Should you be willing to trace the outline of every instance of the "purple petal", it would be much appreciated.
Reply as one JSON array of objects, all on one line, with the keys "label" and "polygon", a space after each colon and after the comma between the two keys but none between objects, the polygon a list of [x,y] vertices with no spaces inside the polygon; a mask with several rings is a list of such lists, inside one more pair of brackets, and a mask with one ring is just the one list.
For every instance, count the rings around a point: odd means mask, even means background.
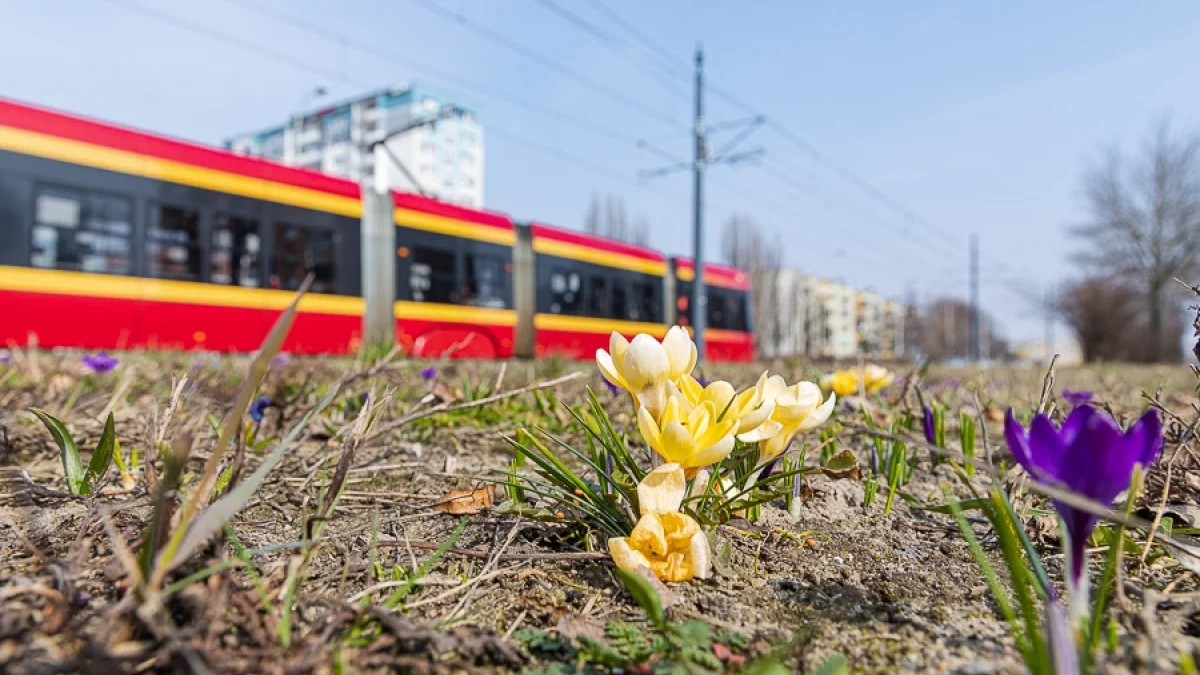
[{"label": "purple petal", "polygon": [[1138,463],[1147,468],[1155,461],[1162,452],[1164,441],[1161,422],[1156,410],[1150,409],[1139,418],[1129,429],[1125,435],[1126,440],[1131,446],[1130,450],[1136,454]]},{"label": "purple petal", "polygon": [[1084,390],[1073,391],[1064,389],[1062,393],[1063,399],[1069,404],[1074,407],[1083,406],[1091,402],[1094,398],[1093,392]]},{"label": "purple petal", "polygon": [[1131,450],[1132,446],[1109,415],[1097,411],[1087,417],[1086,422],[1066,450],[1057,477],[1069,488],[1096,501],[1110,505],[1117,495],[1128,486],[1134,464],[1138,458]]},{"label": "purple petal", "polygon": [[1069,571],[1074,581],[1078,583],[1083,579],[1084,567],[1086,563],[1086,550],[1090,536],[1099,518],[1061,502],[1055,501],[1055,507],[1067,529],[1066,545],[1070,548],[1069,554],[1071,567]]},{"label": "purple petal", "polygon": [[1044,414],[1037,414],[1031,423],[1029,433],[1029,444],[1031,452],[1031,460],[1036,468],[1035,477],[1038,471],[1045,477],[1062,479],[1062,473],[1065,469],[1065,458],[1067,447],[1062,434],[1054,426],[1049,417]]},{"label": "purple petal", "polygon": [[103,374],[112,370],[119,364],[118,360],[109,356],[104,352],[100,352],[95,355],[87,355],[82,358],[82,363],[96,374]]},{"label": "purple petal", "polygon": [[437,376],[437,371],[436,367],[431,365],[420,371],[420,375],[423,379],[427,380],[431,380]]},{"label": "purple petal", "polygon": [[1098,414],[1098,411],[1089,406],[1083,406],[1073,410],[1068,416],[1062,427],[1060,437],[1064,448],[1072,445],[1079,434],[1087,425],[1092,416]]},{"label": "purple petal", "polygon": [[1005,425],[1005,437],[1010,450],[1017,462],[1028,472],[1033,474],[1035,470],[1029,445],[1029,440],[1025,430],[1016,419],[1013,411],[1010,407],[1006,412]]},{"label": "purple petal", "polygon": [[923,410],[923,429],[925,438],[928,443],[932,445],[936,445],[936,438],[933,409],[926,405]]}]

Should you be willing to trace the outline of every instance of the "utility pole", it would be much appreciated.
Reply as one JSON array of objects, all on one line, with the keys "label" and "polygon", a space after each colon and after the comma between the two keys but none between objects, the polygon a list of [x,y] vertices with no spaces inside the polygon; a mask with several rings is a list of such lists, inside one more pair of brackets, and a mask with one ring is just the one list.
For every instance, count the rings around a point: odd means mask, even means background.
[{"label": "utility pole", "polygon": [[969,329],[970,333],[970,357],[973,362],[978,362],[980,358],[981,339],[980,330],[979,263],[978,234],[972,233],[970,240],[970,259],[969,263],[970,293]]},{"label": "utility pole", "polygon": [[[703,118],[703,47],[698,44],[695,56],[695,114],[693,131],[694,155],[692,160],[682,160],[642,140],[637,143],[640,147],[675,162],[667,167],[638,172],[642,180],[690,169],[693,173],[693,264],[694,276],[691,296],[687,303],[692,309],[691,324],[700,362],[705,358],[705,331],[707,319],[707,302],[703,274],[704,261],[703,248],[704,231],[703,210],[703,184],[706,168],[720,164],[735,164],[756,160],[766,152],[762,146],[737,152],[732,151],[751,133],[766,121],[765,115],[757,115],[714,125],[706,128]],[[741,129],[728,142],[715,152],[710,152],[707,137],[709,132],[724,131],[735,128]]]},{"label": "utility pole", "polygon": [[703,361],[705,354],[705,331],[707,316],[707,300],[704,288],[703,225],[703,180],[707,151],[703,119],[703,48],[698,44],[695,56],[695,96],[694,143],[693,248],[694,278],[692,288],[692,293],[689,305],[692,309],[693,338],[697,348],[698,360]]}]

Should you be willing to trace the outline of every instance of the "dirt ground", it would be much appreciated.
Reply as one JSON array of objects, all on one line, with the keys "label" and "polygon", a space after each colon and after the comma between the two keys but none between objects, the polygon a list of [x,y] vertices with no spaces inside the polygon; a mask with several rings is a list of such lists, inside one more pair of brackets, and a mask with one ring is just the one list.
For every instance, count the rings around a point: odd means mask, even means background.
[{"label": "dirt ground", "polygon": [[[260,579],[235,565],[189,585],[169,600],[169,625],[147,626],[132,609],[129,579],[113,537],[135,548],[152,510],[144,479],[125,489],[114,478],[94,500],[67,495],[57,446],[28,408],[41,407],[60,417],[87,453],[100,439],[103,411],[113,408],[120,448],[151,456],[176,381],[188,376],[178,408],[165,424],[165,441],[189,435],[195,440],[187,471],[198,474],[216,435],[207,417],[227,412],[250,360],[244,357],[122,354],[119,368],[103,376],[88,375],[77,353],[40,353],[0,367],[0,671],[15,673],[94,672],[332,673],[339,672],[514,672],[547,667],[545,655],[534,658],[513,636],[533,627],[558,636],[603,638],[606,623],[644,617],[613,572],[598,536],[588,552],[571,523],[543,523],[504,514],[502,505],[460,517],[439,511],[449,489],[478,489],[512,458],[503,436],[535,424],[574,444],[585,442],[562,406],[583,403],[586,386],[595,389],[618,425],[638,440],[623,399],[609,394],[591,363],[441,363],[431,380],[420,375],[431,364],[400,361],[367,374],[365,362],[297,358],[274,364],[261,391],[272,400],[255,438],[284,435],[335,381],[348,380],[332,406],[310,423],[306,440],[280,463],[230,525],[244,548],[253,550]],[[694,619],[747,638],[741,654],[722,661],[731,673],[751,657],[779,648],[790,671],[807,672],[835,652],[846,655],[852,673],[1017,673],[1025,671],[980,571],[952,518],[898,500],[886,516],[882,498],[865,509],[863,481],[815,476],[794,519],[779,502],[765,506],[758,521],[730,520],[717,533],[730,547],[733,576],[673,585],[672,619]],[[1103,666],[1110,673],[1178,672],[1181,656],[1200,649],[1200,583],[1173,556],[1159,550],[1146,565],[1129,559],[1114,609],[1116,645]],[[1186,513],[1200,493],[1200,459],[1179,432],[1197,418],[1194,375],[1182,366],[1057,369],[1054,391],[1088,389],[1123,422],[1148,406],[1143,391],[1178,416],[1142,498],[1151,519],[1160,502]],[[428,416],[370,437],[358,448],[342,498],[330,519],[299,592],[287,645],[280,637],[280,589],[343,448],[329,432],[348,423],[363,393],[396,388],[381,425],[441,401],[473,400],[481,392],[510,392],[574,372],[582,376],[537,394],[525,393],[477,408]],[[953,410],[982,408],[994,462],[1008,461],[998,417],[1004,408],[1036,405],[1045,375],[1043,369],[934,370],[920,382],[926,396],[939,398]],[[943,504],[945,487],[963,491],[950,469],[919,453],[906,493],[921,505]],[[708,373],[746,387],[767,367],[790,378],[814,378],[820,371],[801,361],[710,369]],[[171,576],[173,581],[234,558],[235,548],[222,536]],[[1052,577],[1059,578],[1062,562],[1053,528],[1035,519],[1028,524]],[[392,612],[381,607],[455,532],[465,518],[452,548],[413,583]],[[897,383],[873,406],[883,420],[916,400]],[[837,440],[866,463],[870,441],[846,428]],[[988,555],[1002,569],[995,539],[981,519],[973,523]],[[275,446],[245,449],[247,473]],[[841,407],[836,418],[850,422],[863,419],[854,407]]]}]

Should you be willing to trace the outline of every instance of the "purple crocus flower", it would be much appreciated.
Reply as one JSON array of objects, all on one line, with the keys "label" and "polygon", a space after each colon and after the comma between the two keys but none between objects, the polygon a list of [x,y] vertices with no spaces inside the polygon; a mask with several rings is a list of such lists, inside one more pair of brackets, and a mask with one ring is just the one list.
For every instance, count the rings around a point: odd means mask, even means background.
[{"label": "purple crocus flower", "polygon": [[934,412],[930,406],[924,406],[922,423],[924,435],[927,442],[931,445],[936,445],[936,436]]},{"label": "purple crocus flower", "polygon": [[420,371],[420,376],[425,380],[431,380],[437,376],[438,372],[436,366],[431,365]]},{"label": "purple crocus flower", "polygon": [[109,356],[104,352],[100,352],[94,355],[85,355],[82,359],[82,364],[97,374],[103,374],[112,370],[119,364],[119,360]]},{"label": "purple crocus flower", "polygon": [[1062,395],[1065,401],[1073,407],[1077,407],[1085,405],[1091,402],[1094,398],[1093,392],[1084,390],[1067,390],[1063,389]]},{"label": "purple crocus flower", "polygon": [[705,378],[701,377],[695,377],[696,381],[701,385],[701,387],[707,388],[711,382],[711,381]]},{"label": "purple crocus flower", "polygon": [[249,413],[252,420],[256,423],[261,423],[264,417],[267,408],[272,406],[271,400],[265,395],[259,398],[250,406]]},{"label": "purple crocus flower", "polygon": [[4,353],[0,353],[0,364],[6,364],[11,362],[12,358],[11,353],[7,352],[2,352]]},{"label": "purple crocus flower", "polygon": [[605,378],[601,378],[604,384],[612,395],[617,395],[621,390],[621,388],[615,385],[610,382]]},{"label": "purple crocus flower", "polygon": [[[1135,465],[1148,467],[1162,451],[1164,442],[1161,423],[1155,410],[1149,410],[1124,433],[1109,415],[1090,406],[1081,406],[1072,411],[1060,429],[1056,429],[1047,415],[1041,413],[1034,417],[1027,432],[1015,418],[1011,408],[1006,412],[1005,437],[1014,457],[1034,479],[1040,482],[1060,484],[1081,495],[1108,506],[1129,486]],[[1064,545],[1068,569],[1067,582],[1071,618],[1077,621],[1087,614],[1087,593],[1085,549],[1098,517],[1055,500],[1055,507],[1067,529]]]},{"label": "purple crocus flower", "polygon": [[291,359],[289,355],[283,353],[279,353],[271,359],[270,364],[274,366],[278,366],[281,367],[287,365]]}]

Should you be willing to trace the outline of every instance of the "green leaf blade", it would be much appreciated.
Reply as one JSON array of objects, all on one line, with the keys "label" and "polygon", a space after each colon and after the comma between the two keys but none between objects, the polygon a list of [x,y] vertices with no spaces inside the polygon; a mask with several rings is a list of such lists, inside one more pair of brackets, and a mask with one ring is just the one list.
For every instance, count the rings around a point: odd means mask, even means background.
[{"label": "green leaf blade", "polygon": [[82,484],[83,494],[90,494],[94,485],[106,474],[112,464],[116,448],[115,424],[113,414],[109,412],[99,443],[90,460],[84,475]]},{"label": "green leaf blade", "polygon": [[59,447],[69,491],[74,494],[82,494],[81,490],[85,474],[79,454],[78,446],[65,426],[60,421],[43,409],[31,408],[30,410],[45,426]]}]

